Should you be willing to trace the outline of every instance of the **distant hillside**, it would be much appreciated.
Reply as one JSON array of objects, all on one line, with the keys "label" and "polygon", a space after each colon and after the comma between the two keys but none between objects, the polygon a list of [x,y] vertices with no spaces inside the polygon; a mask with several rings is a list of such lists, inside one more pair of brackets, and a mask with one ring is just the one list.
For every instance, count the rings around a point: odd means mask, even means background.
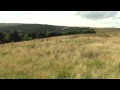
[{"label": "distant hillside", "polygon": [[20,33],[24,33],[33,32],[37,33],[39,32],[52,31],[50,30],[54,31],[57,31],[63,28],[63,26],[56,26],[50,25],[36,24],[0,24],[0,32],[7,33],[11,32],[16,31]]},{"label": "distant hillside", "polygon": [[0,26],[0,43],[15,42],[19,41],[30,40],[38,38],[44,38],[58,36],[67,35],[82,34],[97,33],[94,30],[94,29],[86,27],[76,27],[60,26],[51,25],[41,24],[22,24],[10,23],[12,24],[8,23],[4,24],[5,23],[1,23]]},{"label": "distant hillside", "polygon": [[36,32],[34,33],[44,32],[42,33],[51,32],[60,32],[62,29],[62,33],[64,29],[64,31],[71,29],[70,30],[72,29],[73,30],[79,30],[77,29],[81,30],[81,31],[90,29],[91,28],[83,27],[74,27],[60,26],[51,25],[41,24],[21,24],[13,23],[9,24],[11,23],[8,23],[4,24],[6,23],[1,23],[0,26],[0,32],[6,33],[10,33],[11,32],[16,31],[23,34],[25,33]]},{"label": "distant hillside", "polygon": [[2,27],[13,26],[20,25],[20,23],[0,23],[0,27]]},{"label": "distant hillside", "polygon": [[94,28],[94,30],[98,33],[113,33],[118,32],[119,33],[120,32],[120,28]]}]

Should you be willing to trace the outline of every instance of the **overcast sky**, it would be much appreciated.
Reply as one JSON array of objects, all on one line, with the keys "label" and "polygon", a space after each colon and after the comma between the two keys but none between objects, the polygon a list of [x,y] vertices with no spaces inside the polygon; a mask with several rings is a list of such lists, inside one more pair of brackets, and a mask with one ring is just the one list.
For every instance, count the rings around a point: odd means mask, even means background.
[{"label": "overcast sky", "polygon": [[80,26],[97,27],[120,27],[120,12],[118,11],[0,11],[0,23],[28,23],[45,24],[56,25],[73,26]]}]

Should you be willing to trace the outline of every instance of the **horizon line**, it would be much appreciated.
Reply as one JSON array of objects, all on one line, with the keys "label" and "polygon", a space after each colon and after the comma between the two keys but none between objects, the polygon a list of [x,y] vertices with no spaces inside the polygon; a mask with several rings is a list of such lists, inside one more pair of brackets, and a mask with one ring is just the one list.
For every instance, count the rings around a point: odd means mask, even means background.
[{"label": "horizon line", "polygon": [[92,26],[94,27],[90,26],[74,26],[62,25],[49,24],[41,23],[0,23],[1,24],[34,24],[47,25],[59,26],[72,27],[82,27],[95,28],[120,28],[120,27],[96,27]]}]

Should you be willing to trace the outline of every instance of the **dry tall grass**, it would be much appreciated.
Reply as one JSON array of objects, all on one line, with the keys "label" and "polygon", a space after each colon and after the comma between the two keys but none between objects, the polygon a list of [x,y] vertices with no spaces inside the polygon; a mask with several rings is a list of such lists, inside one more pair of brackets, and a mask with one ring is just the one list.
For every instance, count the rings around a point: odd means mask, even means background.
[{"label": "dry tall grass", "polygon": [[114,79],[120,78],[120,34],[118,33],[113,34],[111,33],[105,34],[107,33],[103,34],[79,35],[74,35],[48,38],[22,42],[5,44],[1,44],[0,47],[0,78],[4,78],[6,79],[8,78],[13,79],[17,78],[18,79],[27,79],[31,78],[37,79],[42,78],[46,79],[50,78],[51,79],[55,78],[62,79],[60,78],[75,79],[81,79],[98,78],[103,79],[101,78],[109,79],[116,78]]}]

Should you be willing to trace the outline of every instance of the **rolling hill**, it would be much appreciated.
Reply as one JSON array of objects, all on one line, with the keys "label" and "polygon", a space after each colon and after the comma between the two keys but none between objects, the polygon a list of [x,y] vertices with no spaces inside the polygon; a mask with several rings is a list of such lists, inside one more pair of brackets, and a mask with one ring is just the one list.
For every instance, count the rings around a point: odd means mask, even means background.
[{"label": "rolling hill", "polygon": [[[96,33],[88,33],[86,34],[82,33],[78,33],[75,35],[69,33],[68,35],[54,37],[42,38],[35,38],[34,40],[18,42],[13,42],[2,44],[0,44],[0,78],[3,79],[119,79],[120,77],[120,46],[120,29],[118,28],[92,28],[94,29]],[[3,28],[3,33],[6,33],[5,32],[9,34],[15,30],[19,33],[31,32],[35,31],[37,34],[40,30],[42,32],[55,30],[56,31],[73,30],[73,31],[79,28],[77,27],[55,26],[51,25],[25,24],[0,24],[2,29],[0,29],[1,32]],[[81,28],[81,26],[79,30],[89,30],[89,28]]]},{"label": "rolling hill", "polygon": [[114,30],[106,30],[106,32],[104,32],[98,31],[101,29],[98,29],[95,34],[82,34],[72,35],[53,37],[36,39],[29,41],[19,42],[15,42],[4,44],[0,44],[0,78],[3,79],[119,79],[120,77],[120,46],[119,48],[120,42],[120,31],[115,32],[113,33]]},{"label": "rolling hill", "polygon": [[[82,34],[95,33],[94,29],[86,27],[75,27],[59,26],[52,25],[40,24],[26,24],[10,23],[12,24],[8,23],[1,23],[0,26],[0,41],[1,43],[14,42],[18,41],[29,40],[39,38],[44,38],[58,36],[67,35]],[[17,37],[18,39],[18,40],[16,39]]]}]

